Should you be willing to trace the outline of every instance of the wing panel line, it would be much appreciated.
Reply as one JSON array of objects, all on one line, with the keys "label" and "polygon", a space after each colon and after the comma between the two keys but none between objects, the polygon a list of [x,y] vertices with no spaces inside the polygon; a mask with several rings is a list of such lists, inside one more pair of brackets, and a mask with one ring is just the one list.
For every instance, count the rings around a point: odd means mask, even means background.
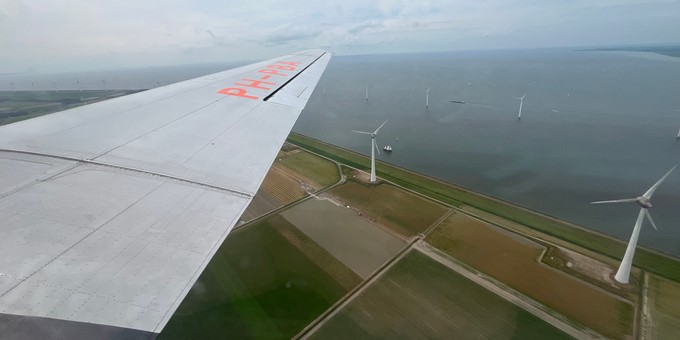
[{"label": "wing panel line", "polygon": [[97,227],[92,230],[70,246],[63,250],[62,252],[55,256],[49,261],[36,270],[22,278],[21,278],[20,282],[17,283],[0,295],[0,297],[3,297],[9,293],[17,287],[25,282],[59,258],[96,232],[108,224],[126,211],[131,207],[137,204],[143,200],[157,190],[162,187],[165,183],[160,183],[160,184],[128,206]]},{"label": "wing panel line", "polygon": [[197,181],[185,178],[175,176],[152,171],[137,168],[127,167],[110,163],[72,157],[48,154],[44,153],[6,149],[0,149],[0,152],[14,153],[54,158],[101,166],[119,169],[155,176],[192,184],[228,193],[234,196],[250,199],[254,196],[252,194],[233,189]]}]

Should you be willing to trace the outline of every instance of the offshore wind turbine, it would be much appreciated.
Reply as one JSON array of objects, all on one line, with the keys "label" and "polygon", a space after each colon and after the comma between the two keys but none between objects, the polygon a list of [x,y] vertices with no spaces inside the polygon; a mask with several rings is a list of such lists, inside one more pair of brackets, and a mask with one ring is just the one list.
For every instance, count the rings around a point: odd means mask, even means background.
[{"label": "offshore wind turbine", "polygon": [[368,87],[366,84],[365,93],[365,98],[367,102],[369,100],[369,96]]},{"label": "offshore wind turbine", "polygon": [[430,88],[429,88],[425,91],[426,95],[426,108],[430,107],[429,106],[429,94]]},{"label": "offshore wind turbine", "polygon": [[523,100],[526,96],[527,94],[522,95],[524,96],[517,98],[519,97],[514,98],[520,100],[520,102],[518,114],[518,120],[521,120],[522,108],[523,104]]},{"label": "offshore wind turbine", "polygon": [[382,127],[386,124],[388,120],[384,121],[374,132],[368,132],[353,130],[351,131],[357,133],[371,135],[371,166],[370,183],[376,183],[375,164],[375,151],[378,151],[378,155],[380,152],[375,138]]},{"label": "offshore wind turbine", "polygon": [[635,198],[631,198],[615,200],[590,202],[593,204],[604,204],[611,203],[634,202],[641,206],[631,237],[626,249],[624,256],[615,276],[615,280],[621,283],[626,284],[629,280],[629,276],[640,230],[645,216],[646,216],[654,229],[657,230],[657,228],[648,210],[648,209],[652,208],[651,199],[654,192],[667,177],[674,171],[677,165],[669,171],[650,188],[641,196]]}]

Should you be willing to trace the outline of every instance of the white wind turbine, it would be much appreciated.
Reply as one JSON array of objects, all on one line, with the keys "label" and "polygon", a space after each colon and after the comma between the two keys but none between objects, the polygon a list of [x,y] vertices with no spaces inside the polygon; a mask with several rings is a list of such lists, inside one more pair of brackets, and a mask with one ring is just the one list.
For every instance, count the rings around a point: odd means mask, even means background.
[{"label": "white wind turbine", "polygon": [[648,209],[652,207],[651,198],[654,192],[665,179],[674,171],[677,166],[677,164],[660,179],[640,197],[616,200],[590,202],[593,204],[614,203],[629,202],[634,202],[641,206],[641,208],[632,233],[630,240],[628,244],[623,258],[615,277],[616,281],[626,284],[629,280],[629,276],[638,238],[645,215],[654,229],[657,230],[657,228],[648,210]]},{"label": "white wind turbine", "polygon": [[429,106],[429,94],[430,88],[429,88],[425,91],[426,93],[426,108],[430,107]]},{"label": "white wind turbine", "polygon": [[388,120],[387,120],[379,126],[374,132],[368,132],[353,130],[351,131],[357,133],[370,135],[372,140],[371,153],[371,166],[370,183],[376,183],[375,164],[375,151],[378,151],[378,155],[380,152],[375,138],[381,128],[386,124]]},{"label": "white wind turbine", "polygon": [[528,94],[525,94],[521,97],[516,97],[514,98],[520,100],[519,110],[518,115],[518,120],[521,120],[522,108],[523,104],[523,100],[526,96]]}]

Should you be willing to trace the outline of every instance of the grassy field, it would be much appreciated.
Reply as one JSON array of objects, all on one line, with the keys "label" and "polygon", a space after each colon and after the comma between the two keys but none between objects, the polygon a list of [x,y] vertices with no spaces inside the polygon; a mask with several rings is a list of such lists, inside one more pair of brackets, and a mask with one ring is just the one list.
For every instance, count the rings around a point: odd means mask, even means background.
[{"label": "grassy field", "polygon": [[316,191],[336,183],[339,179],[338,169],[334,163],[300,149],[290,144],[285,144],[280,153],[265,177],[261,186],[248,208],[241,217],[241,221],[249,221],[271,211],[284,206],[307,196],[307,190]]},{"label": "grassy field", "polygon": [[649,302],[648,302],[651,318],[651,339],[677,339],[680,335],[680,284],[668,280],[654,275],[648,275],[648,294]]},{"label": "grassy field", "polygon": [[514,289],[544,304],[608,337],[620,339],[632,336],[635,312],[633,304],[616,297],[604,290],[538,262],[545,248],[539,244],[461,213],[453,213],[426,237],[427,242],[476,269],[499,280]]},{"label": "grassy field", "polygon": [[339,181],[340,177],[337,167],[335,164],[325,159],[309,153],[307,152],[301,151],[278,158],[280,163],[292,170],[308,178],[314,182],[320,187],[324,187],[332,185]]},{"label": "grassy field", "polygon": [[545,322],[452,271],[419,252],[411,251],[370,286],[310,336],[314,339],[413,339],[419,338],[459,339],[570,339],[565,334]]},{"label": "grassy field", "polygon": [[[611,238],[517,206],[441,181],[378,161],[377,166],[377,175],[383,178],[432,198],[454,206],[469,205],[476,208],[539,231],[615,259],[621,259],[625,250],[625,242]],[[288,136],[288,141],[309,150],[344,164],[364,170],[368,169],[370,159],[356,153],[327,144],[295,133]],[[634,265],[659,275],[680,283],[680,261],[654,252],[638,246],[634,261]]]},{"label": "grassy field", "polygon": [[399,234],[406,236],[413,236],[424,231],[446,213],[448,209],[443,206],[395,187],[389,184],[371,185],[367,186],[353,181],[348,182],[331,190],[329,194],[338,197],[344,202],[350,202],[349,204],[379,223],[389,227]]},{"label": "grassy field", "polygon": [[235,231],[228,237],[162,332],[160,338],[197,339],[236,338],[281,339],[293,336],[357,284],[361,278],[277,214],[252,225]]},{"label": "grassy field", "polygon": [[361,277],[365,278],[398,253],[407,244],[404,240],[377,226],[353,211],[342,206],[338,206],[326,200],[311,199],[282,212],[281,215],[309,237]]}]

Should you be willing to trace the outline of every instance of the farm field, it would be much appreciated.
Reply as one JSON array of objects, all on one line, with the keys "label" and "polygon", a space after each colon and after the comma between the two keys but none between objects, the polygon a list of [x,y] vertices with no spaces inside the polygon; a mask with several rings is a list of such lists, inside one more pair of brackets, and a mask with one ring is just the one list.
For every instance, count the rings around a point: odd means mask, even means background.
[{"label": "farm field", "polygon": [[407,237],[414,236],[424,231],[445,214],[449,210],[443,206],[388,184],[370,185],[364,185],[351,180],[344,184],[331,190],[329,194],[337,197],[341,201],[351,205],[377,222],[390,228],[399,234]]},{"label": "farm field", "polygon": [[651,339],[670,339],[677,338],[680,333],[680,284],[652,274],[647,274],[648,283],[647,294],[648,299],[647,306],[649,310],[650,318],[649,317]]},{"label": "farm field", "polygon": [[634,324],[635,310],[633,303],[539,262],[545,248],[539,244],[507,231],[460,213],[453,213],[426,237],[427,242],[468,265],[506,284],[510,287],[550,307],[605,336],[617,339],[631,337],[635,334]]},{"label": "farm field", "polygon": [[289,169],[304,176],[308,179],[311,180],[315,187],[319,188],[329,186],[336,183],[340,179],[337,167],[334,163],[330,161],[300,149],[296,149],[288,152],[283,156],[278,158],[276,163],[282,164]]},{"label": "farm field", "polygon": [[290,338],[360,282],[361,278],[280,216],[274,215],[268,218],[232,232],[211,261],[162,332],[160,338],[264,338],[277,339]]},{"label": "farm field", "polygon": [[421,338],[510,339],[571,339],[567,335],[547,323],[458,274],[421,253],[412,250],[333,317],[325,322],[315,333],[311,334],[310,339],[410,339]]},{"label": "farm field", "polygon": [[241,223],[250,221],[269,212],[282,207],[307,196],[307,191],[317,191],[325,187],[336,183],[339,179],[338,169],[334,163],[290,145],[287,151],[281,151],[265,177],[261,186],[248,207],[240,218]]},{"label": "farm field", "polygon": [[407,244],[404,240],[383,229],[344,206],[339,206],[327,200],[315,199],[310,199],[281,213],[281,216],[291,223],[360,276],[365,278],[398,253]]}]

